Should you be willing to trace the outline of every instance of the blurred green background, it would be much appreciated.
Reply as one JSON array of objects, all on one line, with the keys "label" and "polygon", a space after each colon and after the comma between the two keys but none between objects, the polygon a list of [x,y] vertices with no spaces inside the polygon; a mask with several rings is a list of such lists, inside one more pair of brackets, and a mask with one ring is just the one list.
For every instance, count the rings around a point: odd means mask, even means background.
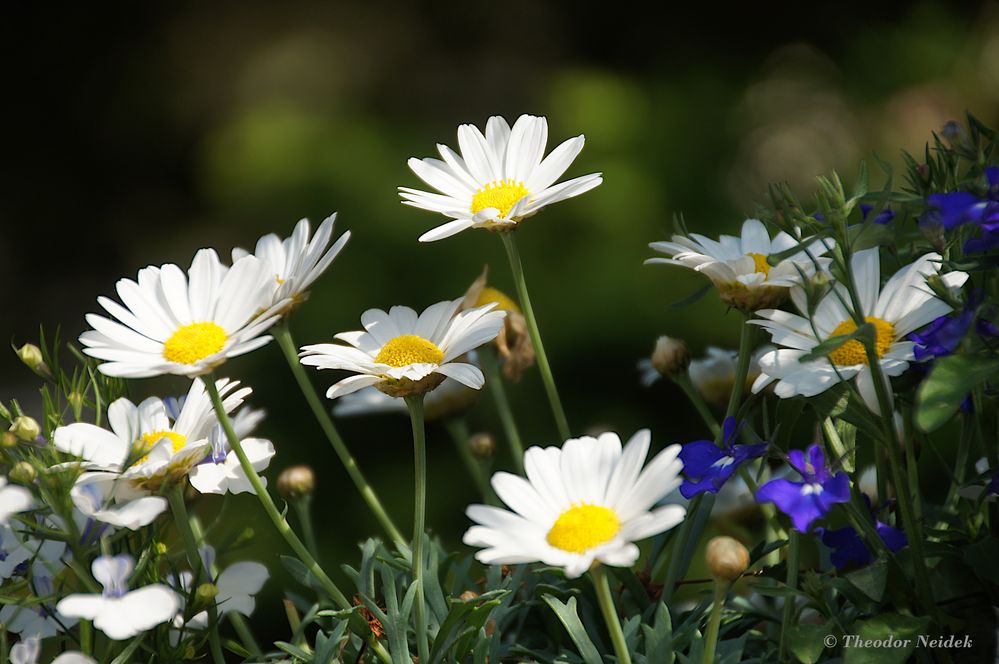
[{"label": "blurred green background", "polygon": [[[489,115],[548,115],[552,145],[583,132],[588,145],[566,177],[602,170],[606,182],[595,191],[547,210],[524,224],[519,239],[536,308],[573,429],[652,430],[658,446],[699,437],[703,431],[681,394],[668,384],[642,389],[634,366],[661,333],[686,338],[697,356],[709,345],[735,346],[736,322],[712,296],[679,313],[666,307],[702,286],[699,277],[678,269],[642,266],[648,242],[666,237],[678,212],[700,233],[732,232],[764,197],[769,181],[787,180],[805,196],[815,175],[836,167],[849,176],[871,152],[897,164],[900,147],[919,152],[930,133],[969,109],[991,125],[999,121],[999,7],[980,3],[742,5],[737,9],[651,8],[643,4],[539,3],[517,0],[499,5],[452,2],[140,3],[8,10],[4,26],[5,135],[0,198],[0,270],[5,296],[2,334],[17,344],[36,339],[38,322],[75,338],[99,294],[112,295],[115,281],[150,263],[175,262],[185,267],[199,247],[249,247],[265,232],[287,235],[301,216],[318,221],[335,210],[355,238],[292,321],[299,343],[317,342],[358,326],[363,309],[402,303],[418,308],[460,295],[487,262],[495,284],[510,291],[509,274],[498,238],[478,230],[426,246],[415,238],[445,219],[399,205],[396,186],[423,186],[405,165],[409,156],[433,156],[435,141],[454,145],[458,123],[483,124]],[[320,478],[314,505],[327,566],[357,560],[356,543],[377,530],[294,388],[276,346],[225,365],[225,373],[255,387],[253,404],[270,412],[262,430],[279,450],[269,475],[292,463],[310,463]],[[345,420],[340,428],[404,531],[410,522],[411,444],[404,416]],[[445,432],[431,427],[429,525],[452,544],[465,528],[464,505],[476,496]],[[527,443],[557,443],[537,373],[509,388]],[[239,499],[258,536],[232,557],[261,559],[275,569],[282,546],[251,500]],[[6,353],[0,360],[3,397],[38,407],[34,377]],[[265,638],[282,636],[277,582],[268,585],[257,620]],[[185,379],[135,382],[135,396],[184,392]],[[473,429],[499,432],[488,398],[470,416]],[[208,520],[220,503],[207,497],[196,508]],[[335,376],[314,376],[324,388]]]}]

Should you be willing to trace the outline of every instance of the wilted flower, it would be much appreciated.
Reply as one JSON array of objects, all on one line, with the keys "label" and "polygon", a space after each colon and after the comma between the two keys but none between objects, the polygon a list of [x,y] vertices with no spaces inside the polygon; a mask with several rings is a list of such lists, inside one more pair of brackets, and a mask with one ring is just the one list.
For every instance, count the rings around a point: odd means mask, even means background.
[{"label": "wilted flower", "polygon": [[535,352],[529,334],[525,318],[516,302],[500,290],[487,285],[488,270],[487,266],[466,292],[461,309],[465,310],[492,304],[496,304],[496,310],[506,312],[504,324],[494,342],[503,361],[502,372],[509,380],[518,381],[524,371],[535,364]]}]

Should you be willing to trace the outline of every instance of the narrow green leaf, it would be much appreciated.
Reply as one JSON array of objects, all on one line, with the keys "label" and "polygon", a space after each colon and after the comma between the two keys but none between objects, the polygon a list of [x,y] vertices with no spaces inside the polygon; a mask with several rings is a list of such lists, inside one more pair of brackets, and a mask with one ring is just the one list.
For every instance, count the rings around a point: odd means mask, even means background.
[{"label": "narrow green leaf", "polygon": [[955,414],[966,397],[971,391],[999,372],[999,360],[960,355],[955,355],[939,359],[927,377],[916,391],[915,424],[923,432],[931,432],[945,423]]},{"label": "narrow green leaf", "polygon": [[586,664],[603,664],[599,652],[587,634],[578,615],[576,607],[577,603],[575,597],[571,597],[567,603],[563,603],[554,596],[545,594],[542,598],[554,612],[569,634]]}]

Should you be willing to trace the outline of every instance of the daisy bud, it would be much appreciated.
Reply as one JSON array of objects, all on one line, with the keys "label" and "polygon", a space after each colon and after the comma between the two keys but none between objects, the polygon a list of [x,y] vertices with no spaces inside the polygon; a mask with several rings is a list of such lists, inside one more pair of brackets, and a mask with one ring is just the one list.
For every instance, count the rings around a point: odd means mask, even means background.
[{"label": "daisy bud", "polygon": [[464,590],[458,598],[463,601],[468,601],[473,600],[479,597],[479,593],[472,590]]},{"label": "daisy bud", "polygon": [[749,565],[749,552],[743,544],[734,538],[723,536],[718,536],[709,541],[706,551],[706,560],[713,577],[717,580],[732,582],[745,572]]},{"label": "daisy bud", "polygon": [[17,437],[13,433],[9,432],[3,432],[0,436],[0,447],[7,448],[11,448],[17,445],[18,441]]},{"label": "daisy bud", "polygon": [[287,500],[296,500],[312,494],[315,487],[315,476],[313,470],[307,465],[296,465],[284,469],[280,474],[277,481],[278,492]]},{"label": "daisy bud", "polygon": [[469,445],[474,456],[481,459],[489,459],[493,454],[496,447],[496,442],[494,436],[487,432],[479,432],[471,436],[469,440]]},{"label": "daisy bud", "polygon": [[22,415],[15,418],[12,423],[8,431],[21,440],[26,441],[34,441],[41,434],[41,430],[37,421],[29,416]]},{"label": "daisy bud", "polygon": [[40,375],[47,376],[52,374],[43,359],[42,353],[39,347],[33,344],[28,343],[21,346],[16,352],[21,361],[29,368]]},{"label": "daisy bud", "polygon": [[21,484],[31,484],[37,476],[37,474],[33,466],[28,461],[20,461],[13,466],[8,475],[9,479],[13,482]]},{"label": "daisy bud", "polygon": [[651,358],[652,365],[660,375],[667,377],[685,373],[690,363],[690,354],[684,340],[676,339],[664,335],[657,338]]}]

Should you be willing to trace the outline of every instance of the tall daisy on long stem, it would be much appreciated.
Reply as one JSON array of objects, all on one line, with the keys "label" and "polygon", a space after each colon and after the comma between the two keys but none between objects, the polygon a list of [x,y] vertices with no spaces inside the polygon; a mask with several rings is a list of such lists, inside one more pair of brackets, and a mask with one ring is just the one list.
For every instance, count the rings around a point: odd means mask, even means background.
[{"label": "tall daisy on long stem", "polygon": [[600,173],[586,175],[554,185],[583,148],[583,135],[567,140],[542,159],[548,138],[547,119],[523,114],[511,128],[501,116],[490,117],[484,134],[473,125],[461,125],[458,130],[460,155],[444,145],[437,145],[443,161],[431,158],[409,160],[409,165],[418,176],[441,193],[437,194],[401,187],[400,191],[405,204],[446,215],[451,221],[421,236],[420,241],[438,240],[472,227],[499,231],[508,256],[539,369],[560,435],[564,440],[570,436],[570,430],[555,384],[528,293],[520,256],[512,233],[523,221],[548,205],[584,193],[603,182]]}]

